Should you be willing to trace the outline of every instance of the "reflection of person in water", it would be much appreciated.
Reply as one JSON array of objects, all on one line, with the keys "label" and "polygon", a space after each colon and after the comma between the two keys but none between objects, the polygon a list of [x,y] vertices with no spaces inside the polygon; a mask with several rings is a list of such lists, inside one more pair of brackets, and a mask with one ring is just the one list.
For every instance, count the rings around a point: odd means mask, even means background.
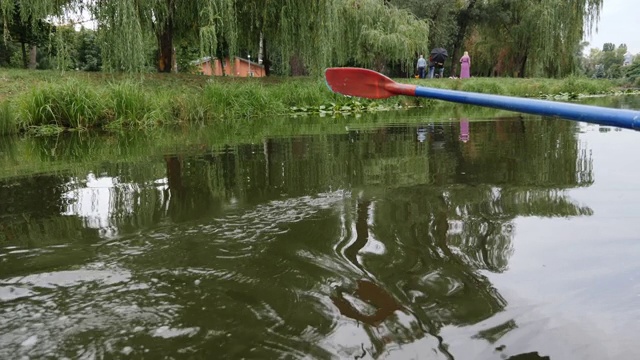
[{"label": "reflection of person in water", "polygon": [[433,140],[433,146],[436,148],[442,148],[444,145],[445,136],[444,138],[444,126],[441,124],[436,124],[430,123],[425,126],[421,126],[416,130],[418,142],[423,143],[429,139]]},{"label": "reflection of person in water", "polygon": [[417,140],[421,143],[422,143],[426,140],[427,136],[427,132],[425,128],[421,127],[417,129]]},{"label": "reflection of person in water", "polygon": [[469,120],[466,118],[461,118],[460,121],[460,133],[459,137],[460,141],[461,141],[465,143],[469,140]]}]

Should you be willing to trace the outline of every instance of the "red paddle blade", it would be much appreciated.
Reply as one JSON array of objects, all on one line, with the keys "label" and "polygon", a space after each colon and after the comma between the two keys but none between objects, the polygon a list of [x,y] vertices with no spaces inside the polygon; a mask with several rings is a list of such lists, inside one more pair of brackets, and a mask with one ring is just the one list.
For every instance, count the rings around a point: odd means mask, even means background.
[{"label": "red paddle blade", "polygon": [[397,95],[404,95],[415,96],[415,85],[409,85],[399,84],[387,77],[377,72],[368,69],[343,67],[341,68],[328,68],[324,71],[327,84],[332,91],[345,95],[374,99],[379,99],[386,98]]}]

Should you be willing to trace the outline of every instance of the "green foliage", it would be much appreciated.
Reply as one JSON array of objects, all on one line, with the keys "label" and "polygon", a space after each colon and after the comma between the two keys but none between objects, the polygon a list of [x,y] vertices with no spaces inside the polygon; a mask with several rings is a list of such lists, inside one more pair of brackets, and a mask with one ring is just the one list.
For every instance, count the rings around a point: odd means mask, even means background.
[{"label": "green foliage", "polygon": [[622,66],[624,62],[624,57],[627,51],[627,48],[625,44],[621,44],[617,49],[614,44],[608,43],[603,46],[604,51],[594,48],[592,48],[589,54],[583,61],[586,75],[595,78],[604,78],[615,79],[623,77],[625,74],[625,70]]},{"label": "green foliage", "polygon": [[[21,64],[21,62],[19,61],[15,63],[12,61],[13,55],[19,53],[19,48],[17,44],[13,42],[9,41],[0,41],[0,67],[15,67],[16,64]],[[2,24],[0,20],[0,27]]]},{"label": "green foliage", "polygon": [[457,23],[460,13],[464,8],[460,2],[448,0],[397,0],[392,3],[402,9],[406,9],[412,12],[417,18],[425,20],[429,25],[429,34],[422,36],[428,40],[425,45],[430,48],[437,47],[444,47],[450,49],[454,42],[458,31],[458,25]]},{"label": "green foliage", "polygon": [[67,128],[54,124],[49,124],[47,125],[35,126],[28,128],[25,130],[27,134],[35,136],[52,136],[60,134],[64,132]]},{"label": "green foliage", "polygon": [[605,65],[599,64],[595,66],[595,70],[593,73],[592,77],[595,78],[599,79],[606,78],[606,72],[604,66]]},{"label": "green foliage", "polygon": [[575,58],[584,34],[584,29],[590,29],[602,6],[603,0],[558,0],[522,1],[495,0],[482,3],[482,12],[486,15],[483,22],[477,26],[469,44],[473,67],[478,73],[487,75],[520,76],[547,76],[560,77],[573,73],[577,64]]},{"label": "green foliage", "polygon": [[637,80],[635,79],[640,79],[640,61],[635,61],[635,62],[625,68],[625,76],[633,81]]},{"label": "green foliage", "polygon": [[110,128],[132,127],[137,128],[153,127],[174,121],[170,108],[171,100],[166,97],[164,93],[160,92],[154,96],[144,89],[140,84],[128,79],[122,82],[110,84],[105,91],[103,98],[108,105],[106,108],[105,118]]},{"label": "green foliage", "polygon": [[[139,1],[125,0],[90,2],[79,0],[55,1],[36,0],[25,2],[1,0],[0,19],[16,12],[20,23],[31,23],[63,13],[65,9],[82,10],[97,21],[97,32],[83,30],[76,36],[49,37],[46,51],[50,51],[51,62],[43,58],[42,65],[91,71],[145,72],[155,68],[167,71],[174,66],[171,49],[175,49],[177,68],[189,72],[189,62],[204,55],[221,57],[251,54],[255,59],[260,55],[271,74],[319,74],[327,66],[361,66],[395,74],[411,72],[417,55],[428,51],[430,47],[443,46],[452,51],[469,50],[473,60],[472,73],[487,76],[565,76],[576,72],[582,65],[577,59],[584,30],[589,31],[600,11],[603,0],[542,0],[533,2],[502,0],[479,1],[413,0],[197,0],[184,2],[160,0]],[[613,67],[607,77],[622,76],[623,72]],[[3,62],[9,64],[10,53]]]},{"label": "green foliage", "polygon": [[505,94],[505,90],[503,86],[499,83],[494,81],[488,82],[479,82],[477,81],[471,82],[463,81],[460,90],[474,92],[487,93],[492,94],[496,94],[500,95]]},{"label": "green foliage", "polygon": [[[8,52],[5,57],[5,62],[8,66],[15,67],[35,67],[36,63],[30,63],[30,47],[42,48],[46,47],[50,42],[50,34],[56,30],[51,22],[51,16],[61,15],[63,11],[62,8],[66,2],[64,1],[51,1],[39,0],[29,1],[7,0],[0,0],[0,24],[3,30],[3,42]],[[29,49],[23,53],[19,48]],[[21,61],[17,61],[18,56]]]},{"label": "green foliage", "polygon": [[71,79],[65,83],[36,88],[22,96],[21,111],[21,127],[26,128],[32,126],[55,125],[61,127],[82,129],[96,126],[103,120],[102,115],[104,107],[104,103],[98,93],[87,83]]},{"label": "green foliage", "polygon": [[180,41],[176,47],[176,58],[178,70],[179,72],[188,73],[193,73],[196,71],[197,67],[192,64],[192,60],[200,58],[200,50],[197,45],[198,44],[193,44],[188,41]]},{"label": "green foliage", "polygon": [[[268,117],[275,118],[314,113],[329,116],[416,107],[456,106],[448,103],[413,97],[395,97],[374,101],[343,96],[330,91],[323,80],[312,77],[300,78],[236,78],[224,77],[214,78],[196,75],[112,76],[79,72],[68,72],[64,81],[60,83],[60,73],[51,71],[35,72],[12,70],[0,82],[0,97],[5,97],[1,114],[3,124],[10,124],[8,132],[25,131],[33,127],[52,126],[56,128],[107,128],[111,129],[152,128],[181,124],[197,124],[206,125],[233,120],[245,120]],[[564,80],[540,79],[486,78],[425,80],[415,79],[401,79],[402,82],[435,87],[487,93],[529,97],[554,96],[575,97],[579,95],[610,93],[617,85],[609,80],[596,80],[572,77]]]},{"label": "green foliage", "polygon": [[[432,87],[447,88],[465,91],[523,97],[552,97],[560,95],[573,94],[576,96],[591,95],[595,95],[607,93],[612,93],[615,88],[615,84],[608,80],[597,80],[573,76],[561,80],[540,78],[525,79],[507,78],[476,78],[451,80],[447,79],[440,81],[430,81],[428,85]],[[424,86],[424,81],[417,81],[413,82]]]},{"label": "green foliage", "polygon": [[[328,66],[338,63],[353,63],[363,66],[374,66],[379,69],[392,65],[407,67],[413,64],[416,53],[426,51],[426,38],[429,34],[427,23],[405,10],[401,10],[383,0],[276,0],[272,1],[204,0],[181,2],[161,0],[144,1],[120,0],[85,3],[80,0],[70,0],[67,5],[72,8],[81,8],[98,22],[97,36],[88,32],[80,33],[76,46],[71,39],[53,44],[58,50],[58,68],[75,68],[93,71],[100,69],[101,61],[107,71],[146,72],[153,63],[160,69],[167,70],[172,60],[166,49],[180,48],[178,61],[185,70],[195,54],[189,47],[200,46],[199,57],[204,55],[222,57],[249,53],[257,58],[262,40],[264,63],[281,74],[290,74],[292,59],[299,61],[303,73],[319,73]],[[38,13],[41,19],[60,10],[48,3],[43,9],[39,1],[25,3],[25,11],[32,15]],[[100,43],[100,51],[95,45]]]},{"label": "green foliage", "polygon": [[429,33],[429,27],[427,23],[418,19],[408,11],[389,6],[378,0],[346,0],[339,12],[338,24],[342,24],[336,29],[335,38],[340,40],[334,45],[337,64],[354,63],[380,71],[384,71],[387,65],[397,63],[407,69],[413,69],[416,55],[428,53],[426,39]]},{"label": "green foliage", "polygon": [[11,105],[8,101],[3,101],[5,102],[0,103],[0,135],[5,135],[15,133],[18,131],[17,118],[14,110]]},{"label": "green foliage", "polygon": [[234,118],[252,118],[260,116],[281,115],[286,114],[286,108],[280,103],[272,100],[268,97],[269,92],[265,87],[260,84],[254,84],[246,82],[232,85],[213,82],[206,86],[202,94],[201,102],[208,104],[208,114],[210,118],[222,120]]},{"label": "green foliage", "polygon": [[77,32],[76,44],[77,54],[74,60],[76,69],[87,71],[100,71],[102,67],[102,60],[101,49],[99,46],[96,31],[83,28]]}]

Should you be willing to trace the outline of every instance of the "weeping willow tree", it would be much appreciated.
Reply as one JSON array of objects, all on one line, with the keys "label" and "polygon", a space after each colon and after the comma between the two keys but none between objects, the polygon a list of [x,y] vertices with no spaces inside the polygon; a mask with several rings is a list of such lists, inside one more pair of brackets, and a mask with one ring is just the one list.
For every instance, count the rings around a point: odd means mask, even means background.
[{"label": "weeping willow tree", "polygon": [[[148,49],[155,49],[155,68],[161,72],[175,71],[175,57],[174,44],[178,41],[199,45],[202,55],[217,56],[252,55],[262,54],[266,65],[274,67],[281,74],[291,73],[292,68],[297,67],[305,73],[320,73],[322,69],[330,65],[353,64],[384,70],[386,66],[407,66],[413,64],[417,54],[426,50],[429,30],[426,22],[419,20],[409,12],[390,5],[383,0],[110,0],[21,0],[20,5],[25,17],[40,19],[55,15],[63,15],[65,7],[83,13],[96,22],[106,69],[131,72],[148,69]],[[0,0],[0,7],[3,17],[11,12],[17,0]]]},{"label": "weeping willow tree", "polygon": [[524,77],[530,74],[552,76],[562,76],[571,73],[575,66],[574,57],[585,32],[589,32],[599,16],[604,0],[548,0],[528,1],[490,0],[482,8],[484,15],[484,21],[476,26],[474,34],[468,39],[467,44],[475,54],[474,67],[486,75],[503,75]]},{"label": "weeping willow tree", "polygon": [[[326,63],[326,57],[330,49],[329,41],[330,35],[329,25],[331,10],[341,0],[249,0],[247,1],[236,1],[235,10],[235,19],[237,34],[235,38],[238,48],[257,57],[262,56],[268,74],[273,70],[279,73],[303,74],[310,68],[316,68],[318,64]],[[225,37],[225,43],[230,38]]]},{"label": "weeping willow tree", "polygon": [[271,45],[281,68],[287,68],[287,62],[295,53],[306,60],[314,59],[313,54],[323,54],[331,47],[321,40],[326,37],[327,20],[325,16],[337,1],[333,0],[197,0],[188,1],[167,0],[93,0],[84,2],[97,21],[102,40],[107,68],[128,71],[139,71],[146,68],[144,50],[155,38],[156,58],[156,69],[161,72],[175,71],[174,46],[175,41],[189,42],[199,46],[203,56],[231,56],[257,52],[262,38]]},{"label": "weeping willow tree", "polygon": [[145,70],[149,65],[147,49],[155,49],[155,67],[160,72],[174,72],[176,63],[174,45],[178,41],[187,41],[196,45],[200,43],[203,52],[210,53],[217,48],[221,34],[231,37],[236,35],[232,33],[221,33],[225,23],[231,24],[235,22],[231,9],[236,0],[197,0],[191,1],[169,0],[75,0],[80,8],[86,9],[95,21],[102,45],[105,67],[111,70],[132,72]]},{"label": "weeping willow tree", "polygon": [[35,68],[36,58],[36,48],[43,44],[53,29],[50,24],[46,19],[63,16],[71,0],[0,0],[0,24],[2,23],[3,41],[5,45],[12,39],[17,41],[21,44],[24,67],[27,68],[27,53],[26,46],[30,45],[30,53],[29,68]]},{"label": "weeping willow tree", "polygon": [[9,25],[13,20],[13,16],[17,10],[19,17],[22,22],[32,24],[37,21],[43,19],[53,16],[62,16],[66,8],[74,0],[0,0],[0,15],[3,25],[3,35],[5,42],[10,35],[9,32]]},{"label": "weeping willow tree", "polygon": [[336,63],[341,64],[349,63],[372,68],[384,72],[387,65],[399,65],[405,68],[412,69],[418,54],[427,54],[429,30],[427,22],[418,19],[409,11],[386,5],[384,1],[374,0],[346,0],[335,15],[340,25],[332,40]]},{"label": "weeping willow tree", "polygon": [[418,53],[426,50],[429,31],[427,23],[418,19],[411,13],[386,4],[385,0],[272,0],[268,1],[245,1],[238,5],[238,40],[241,47],[254,51],[260,47],[260,38],[263,46],[266,66],[273,65],[278,72],[284,74],[318,73],[327,66],[351,64],[384,70],[387,65],[412,65]]}]

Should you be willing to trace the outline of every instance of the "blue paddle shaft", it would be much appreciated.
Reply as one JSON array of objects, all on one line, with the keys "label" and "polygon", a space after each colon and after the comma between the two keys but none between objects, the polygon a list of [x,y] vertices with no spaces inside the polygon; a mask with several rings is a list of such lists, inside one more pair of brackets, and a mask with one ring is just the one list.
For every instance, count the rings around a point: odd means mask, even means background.
[{"label": "blue paddle shaft", "polygon": [[629,129],[640,130],[640,111],[608,108],[552,101],[476,93],[416,86],[415,96],[437,99],[458,103],[469,104],[531,114],[564,118],[574,120]]}]

